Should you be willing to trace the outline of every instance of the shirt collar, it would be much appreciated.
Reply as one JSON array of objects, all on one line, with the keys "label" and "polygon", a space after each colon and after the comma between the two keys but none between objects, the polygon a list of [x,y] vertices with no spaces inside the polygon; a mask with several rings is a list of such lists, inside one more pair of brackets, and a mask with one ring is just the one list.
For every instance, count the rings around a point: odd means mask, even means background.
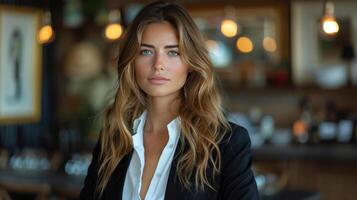
[{"label": "shirt collar", "polygon": [[[132,135],[135,135],[138,131],[139,130],[144,128],[145,123],[147,115],[147,110],[144,110],[144,111],[139,117],[134,120],[132,130],[133,128],[133,132]],[[176,128],[180,127],[181,123],[181,121],[180,117],[177,117],[174,119],[167,125],[169,131],[170,129],[173,130]]]},{"label": "shirt collar", "polygon": [[140,125],[144,126],[146,119],[147,114],[147,110],[145,110],[139,117],[134,120],[133,125],[133,131],[132,135],[134,135],[138,132],[139,128],[139,124]]},{"label": "shirt collar", "polygon": [[[133,136],[132,134],[134,148],[143,148],[143,131],[147,116],[147,110],[145,110],[139,117],[134,120],[133,125]],[[170,143],[174,142],[178,140],[181,129],[180,127],[181,123],[180,117],[177,117],[171,121],[167,126],[169,135],[169,139],[168,143]]]}]

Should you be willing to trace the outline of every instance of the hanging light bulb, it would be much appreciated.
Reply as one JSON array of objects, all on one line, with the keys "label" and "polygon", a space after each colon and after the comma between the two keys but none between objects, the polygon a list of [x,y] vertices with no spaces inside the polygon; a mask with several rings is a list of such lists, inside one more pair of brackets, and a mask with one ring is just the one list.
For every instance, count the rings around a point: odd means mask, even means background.
[{"label": "hanging light bulb", "polygon": [[42,17],[42,25],[38,33],[37,38],[37,39],[40,44],[45,44],[50,42],[53,41],[54,37],[54,32],[51,23],[51,15],[50,11],[46,11]]},{"label": "hanging light bulb", "polygon": [[236,45],[237,49],[243,53],[251,53],[249,52],[253,51],[254,47],[253,43],[250,38],[246,37],[241,37],[237,39]]},{"label": "hanging light bulb", "polygon": [[221,30],[222,34],[226,36],[227,37],[234,37],[237,33],[238,26],[237,26],[236,22],[233,22],[235,21],[228,19],[226,19],[222,21],[221,26]]},{"label": "hanging light bulb", "polygon": [[339,30],[339,26],[335,19],[331,18],[330,19],[326,18],[325,20],[324,18],[323,25],[323,29],[326,34],[336,34]]},{"label": "hanging light bulb", "polygon": [[334,13],[334,4],[331,2],[326,1],[324,5],[324,15],[322,18],[321,23],[323,32],[328,35],[333,35],[337,34],[339,30],[339,26],[335,18]]},{"label": "hanging light bulb", "polygon": [[105,32],[106,38],[110,40],[114,40],[119,39],[122,34],[122,26],[119,24],[110,24],[106,27]]},{"label": "hanging light bulb", "polygon": [[121,24],[120,23],[120,18],[121,14],[119,10],[113,10],[109,12],[109,17],[108,15],[109,20],[109,24],[106,26],[105,31],[105,36],[108,40],[113,41],[118,40],[121,36],[123,32],[123,29]]},{"label": "hanging light bulb", "polygon": [[270,37],[265,37],[263,40],[263,48],[268,52],[275,52],[277,50],[277,46],[276,41],[274,38]]},{"label": "hanging light bulb", "polygon": [[229,37],[233,37],[237,35],[238,31],[238,26],[236,22],[235,23],[236,16],[235,12],[236,12],[234,7],[230,6],[227,6],[224,11],[225,13],[225,18],[221,23],[221,31],[224,36]]}]

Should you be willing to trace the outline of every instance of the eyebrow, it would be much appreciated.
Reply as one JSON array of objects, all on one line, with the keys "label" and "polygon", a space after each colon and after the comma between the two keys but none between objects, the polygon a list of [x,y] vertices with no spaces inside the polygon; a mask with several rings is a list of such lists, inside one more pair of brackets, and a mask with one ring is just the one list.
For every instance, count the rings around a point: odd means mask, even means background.
[{"label": "eyebrow", "polygon": [[[178,45],[167,45],[163,47],[166,49],[171,48],[177,48],[180,46]],[[154,48],[154,45],[153,45],[142,43],[141,46],[150,48]]]}]

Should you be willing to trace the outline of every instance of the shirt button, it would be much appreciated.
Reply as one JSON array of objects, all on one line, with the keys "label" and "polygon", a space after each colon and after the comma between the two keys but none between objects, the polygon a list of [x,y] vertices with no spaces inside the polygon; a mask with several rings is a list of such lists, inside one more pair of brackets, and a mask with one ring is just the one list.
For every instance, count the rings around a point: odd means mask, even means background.
[{"label": "shirt button", "polygon": [[158,172],[156,175],[157,178],[160,178],[161,176],[160,172],[159,174]]},{"label": "shirt button", "polygon": [[167,147],[172,148],[175,146],[172,144],[171,144]]}]

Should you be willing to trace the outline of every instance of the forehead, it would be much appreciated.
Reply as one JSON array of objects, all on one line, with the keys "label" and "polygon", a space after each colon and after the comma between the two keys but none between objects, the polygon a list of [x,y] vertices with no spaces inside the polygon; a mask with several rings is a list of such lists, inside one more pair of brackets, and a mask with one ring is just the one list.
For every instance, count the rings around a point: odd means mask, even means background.
[{"label": "forehead", "polygon": [[166,44],[167,46],[167,43],[173,44],[177,44],[178,42],[178,37],[176,28],[169,23],[170,22],[162,21],[164,22],[151,23],[144,29],[142,37],[142,43],[159,44]]}]

